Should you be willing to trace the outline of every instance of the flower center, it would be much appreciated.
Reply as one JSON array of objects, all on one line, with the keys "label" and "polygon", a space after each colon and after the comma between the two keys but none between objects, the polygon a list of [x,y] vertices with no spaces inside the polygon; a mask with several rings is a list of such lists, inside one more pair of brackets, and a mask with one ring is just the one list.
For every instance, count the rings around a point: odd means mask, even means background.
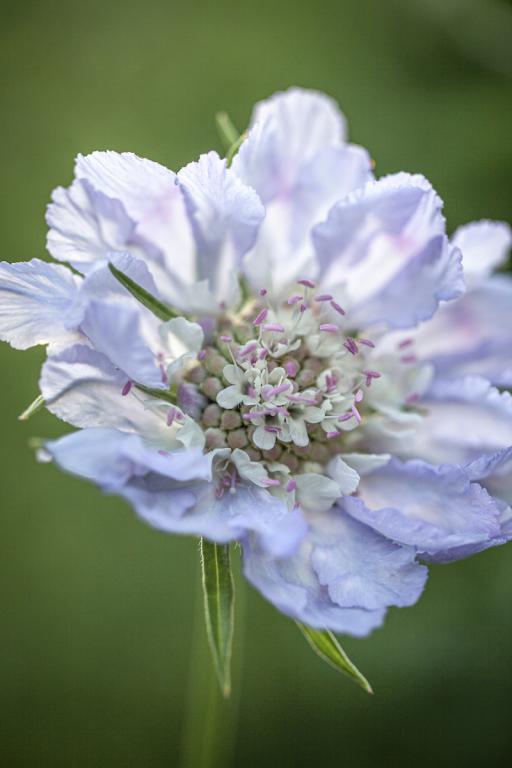
[{"label": "flower center", "polygon": [[346,449],[346,435],[360,426],[368,408],[365,404],[365,392],[382,374],[368,366],[366,356],[374,346],[373,341],[346,332],[345,312],[330,294],[316,294],[314,283],[307,279],[299,281],[300,291],[274,306],[270,301],[267,290],[262,289],[257,297],[248,298],[236,313],[223,315],[194,365],[188,370],[179,390],[181,407],[199,420],[205,431],[207,451],[219,448],[243,449],[253,461],[278,462],[292,472],[321,471],[332,457]]}]

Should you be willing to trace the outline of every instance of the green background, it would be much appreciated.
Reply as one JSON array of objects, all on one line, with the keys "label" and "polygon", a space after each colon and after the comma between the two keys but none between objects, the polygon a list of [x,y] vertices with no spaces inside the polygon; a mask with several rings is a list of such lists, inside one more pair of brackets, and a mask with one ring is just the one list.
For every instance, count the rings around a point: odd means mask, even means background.
[{"label": "green background", "polygon": [[[325,90],[337,99],[348,116],[352,140],[369,147],[381,174],[402,169],[426,174],[444,199],[450,229],[474,217],[508,218],[512,165],[511,6],[504,2],[401,0],[211,2],[29,0],[2,3],[0,123],[2,258],[18,261],[45,254],[44,209],[53,186],[70,183],[74,154],[95,149],[130,150],[177,168],[218,143],[212,115],[222,108],[243,128],[255,101],[292,84]],[[190,757],[203,741],[202,709],[187,705],[195,696],[210,695],[201,623],[192,642],[198,565],[195,541],[160,534],[138,522],[124,503],[50,467],[35,464],[28,438],[62,434],[67,428],[44,413],[21,425],[15,417],[36,395],[41,349],[21,354],[3,345],[0,351],[1,380],[0,459],[2,509],[0,519],[0,764],[7,766],[178,766],[183,742]],[[374,685],[375,697],[369,697],[314,658],[294,626],[249,588],[241,586],[235,657],[235,683],[239,706],[237,735],[227,728],[220,764],[239,766],[497,766],[507,762],[512,744],[510,717],[512,698],[512,550],[503,547],[450,566],[432,568],[426,593],[415,608],[390,612],[385,627],[367,639],[343,643]]]}]

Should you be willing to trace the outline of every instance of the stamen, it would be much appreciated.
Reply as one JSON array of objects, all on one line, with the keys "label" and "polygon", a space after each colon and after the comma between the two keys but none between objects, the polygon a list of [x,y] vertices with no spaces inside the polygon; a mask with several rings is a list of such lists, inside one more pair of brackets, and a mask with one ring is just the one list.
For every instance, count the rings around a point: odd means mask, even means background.
[{"label": "stamen", "polygon": [[420,394],[416,392],[414,392],[410,394],[404,399],[407,404],[411,404],[417,402],[420,398]]},{"label": "stamen", "polygon": [[297,485],[297,484],[294,478],[291,478],[288,482],[286,486],[286,491],[288,492],[292,492],[296,489]]},{"label": "stamen", "polygon": [[404,355],[400,358],[402,362],[408,364],[417,362],[418,358],[415,354],[407,354],[409,355]]},{"label": "stamen", "polygon": [[412,345],[415,341],[411,338],[407,338],[399,343],[398,346],[399,349],[403,349],[408,347]]},{"label": "stamen", "polygon": [[264,397],[267,398],[273,397],[286,391],[292,386],[290,382],[285,382],[277,386],[272,387],[264,393]]},{"label": "stamen", "polygon": [[297,281],[298,283],[299,284],[312,289],[316,287],[315,283],[312,281],[308,279],[301,279]]},{"label": "stamen", "polygon": [[222,342],[227,343],[231,343],[233,340],[231,336],[227,335],[222,335],[219,337]]},{"label": "stamen", "polygon": [[357,390],[354,396],[355,400],[355,402],[359,403],[363,400],[364,394],[362,390],[360,389],[358,390]]},{"label": "stamen", "polygon": [[258,314],[254,320],[253,325],[257,326],[262,324],[264,322],[267,317],[268,313],[268,309],[267,308],[263,308]]},{"label": "stamen", "polygon": [[307,396],[296,394],[291,394],[287,396],[289,401],[293,402],[310,404],[315,405],[317,404],[317,399],[308,398]]},{"label": "stamen", "polygon": [[366,377],[366,379],[365,383],[367,387],[370,387],[373,379],[377,379],[381,377],[381,375],[379,372],[372,370],[363,370],[362,374],[363,373]]},{"label": "stamen", "polygon": [[130,379],[124,385],[121,391],[122,396],[127,396],[131,390],[133,383]]},{"label": "stamen", "polygon": [[262,484],[266,487],[273,487],[280,486],[281,484],[279,480],[272,478],[267,478],[263,480],[262,479]]},{"label": "stamen", "polygon": [[205,359],[206,355],[206,351],[207,350],[203,349],[199,351],[197,355],[197,359],[201,361]]},{"label": "stamen", "polygon": [[269,425],[267,426],[265,426],[264,429],[266,432],[278,434],[281,430],[281,428],[277,426]]},{"label": "stamen", "polygon": [[353,355],[355,355],[359,352],[356,341],[351,337],[347,337],[347,338],[343,346]]},{"label": "stamen", "polygon": [[266,288],[263,288],[259,289],[259,295],[263,297],[264,296],[268,293],[268,290]]},{"label": "stamen", "polygon": [[319,330],[323,332],[333,333],[337,333],[340,329],[334,324],[328,323],[324,323],[319,325]]},{"label": "stamen", "polygon": [[266,324],[262,326],[263,330],[266,331],[284,333],[285,329],[283,325],[278,323],[269,323],[271,324]]},{"label": "stamen", "polygon": [[261,360],[267,357],[269,353],[269,350],[265,348],[263,348],[260,352],[258,356],[259,359]]},{"label": "stamen", "polygon": [[304,297],[301,295],[296,294],[298,295],[294,295],[287,300],[288,305],[293,305],[301,301]]},{"label": "stamen", "polygon": [[323,294],[316,296],[314,299],[315,302],[323,302],[330,301],[333,299],[332,295],[328,294]]},{"label": "stamen", "polygon": [[373,348],[375,347],[375,345],[370,339],[364,338],[358,338],[358,342],[368,347]]},{"label": "stamen", "polygon": [[303,313],[304,313],[307,308],[306,304],[301,304],[300,307],[300,312]]},{"label": "stamen", "polygon": [[347,412],[338,417],[338,421],[340,422],[344,422],[349,420],[354,417],[354,413],[352,412]]},{"label": "stamen", "polygon": [[355,405],[352,405],[351,410],[355,418],[358,423],[361,423],[362,419],[361,415],[360,414]]},{"label": "stamen", "polygon": [[339,432],[337,431],[331,431],[326,433],[326,437],[329,439],[331,439],[335,438],[339,436]]},{"label": "stamen", "polygon": [[176,408],[172,407],[168,409],[166,420],[167,426],[171,427],[173,423],[176,418],[178,413]]},{"label": "stamen", "polygon": [[258,344],[256,341],[252,341],[243,348],[238,351],[238,357],[241,359],[250,355],[258,348]]},{"label": "stamen", "polygon": [[342,315],[346,315],[346,311],[335,301],[334,300],[330,301],[330,306],[337,312]]}]

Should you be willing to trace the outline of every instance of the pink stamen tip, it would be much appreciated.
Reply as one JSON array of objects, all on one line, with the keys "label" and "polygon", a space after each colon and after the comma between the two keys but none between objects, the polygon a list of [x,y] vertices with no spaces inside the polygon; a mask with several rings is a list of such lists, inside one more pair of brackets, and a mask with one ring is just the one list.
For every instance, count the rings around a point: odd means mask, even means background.
[{"label": "pink stamen tip", "polygon": [[407,404],[411,404],[417,402],[420,398],[420,394],[416,392],[413,392],[406,397],[405,401]]},{"label": "pink stamen tip", "polygon": [[336,333],[340,330],[339,329],[335,324],[328,323],[324,323],[319,326],[320,331],[330,333]]},{"label": "pink stamen tip", "polygon": [[265,331],[283,333],[285,330],[284,326],[280,324],[276,323],[269,323],[271,324],[266,324],[262,326],[263,330]]},{"label": "pink stamen tip", "polygon": [[342,315],[346,315],[346,311],[335,301],[334,300],[330,301],[330,306],[337,312]]},{"label": "pink stamen tip", "polygon": [[408,364],[417,362],[417,356],[413,354],[407,354],[409,355],[405,355],[400,358],[403,363]]},{"label": "pink stamen tip", "polygon": [[298,295],[298,294],[291,297],[287,300],[287,302],[289,305],[293,305],[301,301],[302,301],[303,297],[302,295]]},{"label": "pink stamen tip", "polygon": [[375,348],[375,344],[370,339],[364,338],[359,338],[358,341],[359,343],[371,348]]},{"label": "pink stamen tip", "polygon": [[261,360],[267,357],[269,353],[268,349],[264,348],[260,351],[260,352],[258,356],[260,360]]},{"label": "pink stamen tip", "polygon": [[333,299],[332,295],[328,294],[322,294],[315,297],[315,302],[323,302],[330,301]]},{"label": "pink stamen tip", "polygon": [[299,370],[299,364],[294,360],[289,360],[284,364],[284,368],[288,376],[292,377],[292,378],[296,376]]},{"label": "pink stamen tip", "polygon": [[381,377],[381,373],[377,371],[373,370],[364,370],[363,373],[368,377],[372,379],[377,379]]},{"label": "pink stamen tip", "polygon": [[172,407],[168,410],[166,420],[167,426],[171,427],[173,423],[177,416],[177,412],[175,408]]},{"label": "pink stamen tip", "polygon": [[271,478],[267,478],[262,481],[262,484],[266,487],[273,487],[278,486],[281,484],[279,480]]},{"label": "pink stamen tip", "polygon": [[303,313],[306,311],[307,307],[305,304],[301,304],[300,307],[300,312]]},{"label": "pink stamen tip", "polygon": [[354,414],[352,412],[348,412],[343,414],[338,418],[339,423],[340,422],[344,422],[349,420],[354,417]]},{"label": "pink stamen tip", "polygon": [[268,313],[268,309],[264,308],[257,315],[253,322],[254,325],[257,326],[264,322],[267,317]]},{"label": "pink stamen tip", "polygon": [[298,283],[299,284],[312,289],[316,287],[315,283],[312,281],[308,279],[302,279],[297,281]]},{"label": "pink stamen tip", "polygon": [[280,414],[286,417],[290,416],[290,414],[288,410],[283,406],[276,406],[268,410],[269,414],[271,415],[275,415]]},{"label": "pink stamen tip", "polygon": [[268,393],[267,397],[272,397],[276,395],[280,394],[286,391],[291,388],[291,384],[290,382],[286,382],[282,384],[271,388]]},{"label": "pink stamen tip", "polygon": [[199,351],[199,352],[197,355],[198,360],[203,360],[206,356],[206,350],[203,349]]},{"label": "pink stamen tip", "polygon": [[134,383],[130,380],[128,380],[124,385],[121,391],[122,396],[127,396],[131,390]]},{"label": "pink stamen tip", "polygon": [[355,406],[354,404],[351,408],[351,410],[355,418],[358,423],[361,423],[362,419],[362,418],[359,412]]},{"label": "pink stamen tip", "polygon": [[241,358],[246,357],[252,354],[258,347],[258,343],[255,341],[248,343],[243,349],[239,350],[238,357]]},{"label": "pink stamen tip", "polygon": [[169,454],[169,452],[165,450],[161,449],[159,451],[158,449],[158,454],[162,456],[168,456]]},{"label": "pink stamen tip", "polygon": [[232,341],[232,337],[228,335],[221,335],[220,338],[221,341],[227,343],[231,343]]},{"label": "pink stamen tip", "polygon": [[332,439],[339,436],[339,435],[338,431],[331,431],[325,434],[328,439]]},{"label": "pink stamen tip", "polygon": [[291,478],[288,482],[286,486],[286,491],[288,492],[292,492],[296,489],[297,485],[295,479]]},{"label": "pink stamen tip", "polygon": [[275,433],[280,433],[280,427],[269,425],[267,426],[265,426],[264,429],[267,432],[276,434]]},{"label": "pink stamen tip", "polygon": [[353,355],[355,355],[359,352],[356,341],[352,338],[348,336],[343,346]]},{"label": "pink stamen tip", "polygon": [[249,385],[247,389],[247,393],[249,396],[249,397],[253,398],[256,396],[256,392],[255,388],[251,385]]},{"label": "pink stamen tip", "polygon": [[264,296],[267,295],[268,291],[266,288],[263,288],[259,289],[259,294],[260,296]]},{"label": "pink stamen tip", "polygon": [[408,338],[398,343],[398,348],[402,349],[406,348],[410,346],[415,342],[412,338]]},{"label": "pink stamen tip", "polygon": [[360,390],[357,390],[354,396],[355,400],[355,402],[360,403],[363,399],[364,395],[363,391],[359,389]]},{"label": "pink stamen tip", "polygon": [[291,394],[287,396],[289,401],[296,403],[303,403],[307,404],[316,405],[318,400],[301,395],[295,395]]}]

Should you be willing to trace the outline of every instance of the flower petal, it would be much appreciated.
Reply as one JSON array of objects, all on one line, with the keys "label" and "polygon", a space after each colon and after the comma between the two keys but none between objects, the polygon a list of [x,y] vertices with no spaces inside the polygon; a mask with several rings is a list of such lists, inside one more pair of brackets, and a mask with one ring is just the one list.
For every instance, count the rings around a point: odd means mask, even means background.
[{"label": "flower petal", "polygon": [[432,316],[441,300],[450,300],[462,294],[464,288],[459,251],[449,246],[445,233],[445,223],[441,211],[441,201],[424,177],[401,173],[368,183],[365,187],[334,206],[325,222],[314,228],[313,237],[322,277],[322,288],[339,297],[343,305],[349,306],[351,322],[360,326],[381,322],[396,328],[410,327]]},{"label": "flower petal", "polygon": [[126,375],[116,369],[103,354],[86,346],[75,345],[49,358],[43,366],[40,381],[41,392],[49,411],[68,423],[78,427],[112,427],[129,432],[136,432],[151,440],[161,443],[161,447],[171,447],[176,444],[175,431],[167,428],[165,414],[146,407],[143,394],[132,391],[126,396],[121,395],[127,380]]},{"label": "flower petal", "polygon": [[512,244],[512,232],[508,224],[502,222],[483,220],[470,223],[460,227],[455,232],[452,239],[453,245],[459,248],[462,253],[465,280],[468,287],[474,287],[491,274],[493,270],[505,263]]},{"label": "flower petal", "polygon": [[433,466],[416,460],[403,463],[393,459],[385,466],[362,478],[359,487],[359,497],[347,497],[343,499],[343,509],[356,519],[364,523],[393,541],[414,547],[427,559],[460,547],[488,541],[499,533],[499,509],[487,492],[475,483],[471,483],[463,469],[447,465]]},{"label": "flower petal", "polygon": [[63,266],[48,263],[37,259],[28,262],[10,263],[0,262],[0,339],[9,342],[15,349],[26,349],[37,344],[60,343],[70,342],[76,339],[74,331],[81,319],[81,310],[77,303],[80,281],[72,272]]},{"label": "flower petal", "polygon": [[[240,181],[214,151],[200,157],[199,161],[191,163],[179,172],[178,181],[184,195],[187,212],[190,219],[196,245],[196,281],[208,280],[210,291],[218,303],[232,304],[238,297],[238,286],[236,274],[239,268],[241,258],[254,244],[260,224],[264,216],[264,209],[256,193]],[[218,311],[218,306],[213,308]]]}]

